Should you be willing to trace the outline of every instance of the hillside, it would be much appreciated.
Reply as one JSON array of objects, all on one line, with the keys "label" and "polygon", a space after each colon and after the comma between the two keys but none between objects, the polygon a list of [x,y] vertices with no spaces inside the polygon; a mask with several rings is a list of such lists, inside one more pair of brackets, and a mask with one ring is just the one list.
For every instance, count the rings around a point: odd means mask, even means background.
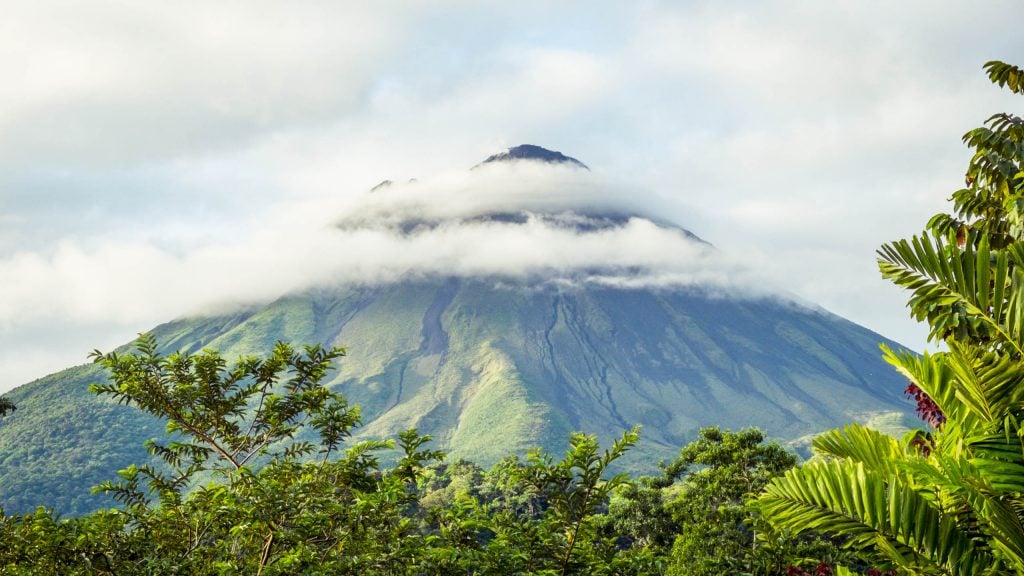
[{"label": "hillside", "polygon": [[[363,409],[362,437],[386,437],[411,426],[433,435],[438,446],[487,466],[508,453],[522,453],[536,445],[559,453],[570,430],[587,430],[607,438],[639,422],[643,427],[641,445],[631,454],[633,467],[649,471],[659,459],[671,457],[702,425],[759,426],[774,438],[793,442],[847,420],[865,421],[907,409],[900,377],[881,362],[876,346],[883,338],[833,315],[769,299],[729,300],[693,292],[610,289],[558,290],[494,284],[483,280],[448,279],[383,286],[316,291],[285,297],[263,308],[221,317],[178,320],[153,330],[165,350],[217,348],[229,357],[265,352],[276,340],[344,345],[349,351],[330,383]],[[83,512],[97,501],[85,494],[89,486],[112,476],[119,467],[146,459],[141,442],[160,433],[161,425],[135,410],[91,397],[86,387],[104,375],[85,365],[36,381],[10,393],[20,410],[0,426],[0,501],[8,512],[29,510],[42,501],[68,512]]]}]

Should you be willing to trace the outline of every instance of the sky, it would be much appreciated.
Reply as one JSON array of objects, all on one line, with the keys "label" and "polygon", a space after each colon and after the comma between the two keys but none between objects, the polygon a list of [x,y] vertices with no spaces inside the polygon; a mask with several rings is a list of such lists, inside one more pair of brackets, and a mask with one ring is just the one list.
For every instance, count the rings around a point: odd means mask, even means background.
[{"label": "sky", "polygon": [[[37,0],[5,3],[0,37],[0,392],[84,360],[92,349],[107,350],[162,322],[243,302],[262,302],[315,283],[388,277],[409,270],[505,271],[586,267],[596,262],[641,263],[668,278],[781,290],[836,313],[916,349],[924,349],[926,330],[907,315],[905,294],[879,277],[874,257],[878,245],[918,233],[961,184],[969,153],[959,138],[995,112],[1021,112],[1022,100],[989,84],[980,67],[990,59],[1024,63],[1024,38],[1016,27],[1022,10],[1018,2],[733,1],[535,2],[152,2]],[[421,209],[449,213],[523,198],[522,194],[558,195],[569,206],[608,202],[683,226],[716,247],[713,254],[637,220],[615,234],[575,237],[544,221],[530,221],[524,235],[471,223],[403,239],[371,226],[340,230],[332,225],[368,213],[367,189],[388,178]],[[470,167],[500,150],[526,142],[561,151],[589,165],[591,172],[535,171],[515,175],[518,189],[495,171],[467,174]]]}]

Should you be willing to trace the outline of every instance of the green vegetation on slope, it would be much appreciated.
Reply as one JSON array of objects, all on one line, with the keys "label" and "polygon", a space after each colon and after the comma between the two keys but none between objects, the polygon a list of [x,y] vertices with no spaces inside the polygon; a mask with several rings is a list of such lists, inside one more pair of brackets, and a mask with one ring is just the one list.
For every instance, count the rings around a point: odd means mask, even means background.
[{"label": "green vegetation on slope", "polygon": [[[828,314],[772,300],[714,298],[697,292],[594,288],[563,290],[464,279],[428,279],[377,286],[322,289],[285,297],[266,305],[219,316],[181,319],[153,330],[163,353],[211,348],[231,359],[273,347],[275,340],[347,347],[349,354],[325,384],[361,407],[364,425],[353,432],[358,440],[387,438],[413,426],[434,438],[440,448],[488,467],[508,453],[523,454],[532,446],[558,453],[572,430],[589,430],[607,444],[622,430],[639,423],[645,429],[637,448],[615,463],[618,469],[650,474],[706,425],[718,425],[736,429],[754,425],[783,442],[805,449],[804,438],[842,422],[893,415],[896,428],[910,405],[901,395],[902,377],[885,369],[876,351],[882,337]],[[162,434],[162,423],[88,395],[88,385],[103,382],[104,375],[91,367],[79,367],[38,380],[10,393],[19,408],[0,428],[0,446],[15,459],[0,470],[0,502],[8,511],[25,512],[47,495],[62,514],[79,514],[98,508],[104,500],[85,494],[97,479],[144,458],[139,444]],[[88,464],[78,467],[69,452],[84,454]]]},{"label": "green vegetation on slope", "polygon": [[149,459],[141,441],[163,435],[163,423],[141,412],[89,394],[87,389],[88,383],[103,379],[103,372],[95,366],[80,366],[49,377],[47,386],[36,387],[29,395],[24,387],[9,394],[18,406],[17,412],[0,421],[0,485],[4,488],[0,507],[14,511],[29,511],[40,505],[71,513],[80,513],[110,504],[108,499],[90,494],[89,488],[111,477],[111,470],[121,468],[132,462],[144,462]]}]

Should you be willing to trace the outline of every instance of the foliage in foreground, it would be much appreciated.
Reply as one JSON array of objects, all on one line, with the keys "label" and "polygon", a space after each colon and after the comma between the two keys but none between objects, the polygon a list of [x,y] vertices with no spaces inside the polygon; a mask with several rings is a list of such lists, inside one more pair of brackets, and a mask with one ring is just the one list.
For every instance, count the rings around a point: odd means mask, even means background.
[{"label": "foliage in foreground", "polygon": [[[837,553],[831,542],[766,531],[742,501],[792,464],[794,458],[753,429],[736,433],[708,428],[658,477],[635,480],[608,472],[612,464],[638,440],[638,430],[629,430],[603,451],[595,437],[574,433],[561,460],[539,450],[522,459],[511,455],[486,472],[468,462],[444,463],[444,454],[426,448],[429,439],[410,429],[395,440],[343,444],[359,421],[359,410],[319,383],[343,350],[308,347],[301,352],[280,343],[266,359],[246,358],[230,366],[216,352],[159,356],[153,338],[142,336],[133,354],[96,354],[95,361],[110,372],[112,381],[92,389],[165,419],[169,441],[146,443],[162,465],[131,466],[95,489],[112,495],[121,506],[79,518],[61,519],[42,508],[31,514],[0,518],[0,574],[484,574],[777,574],[834,560]],[[385,449],[400,456],[391,468],[383,468],[378,455]]]},{"label": "foliage in foreground", "polygon": [[[953,213],[934,216],[921,236],[884,245],[878,253],[882,275],[912,293],[909,304],[913,317],[928,322],[932,341],[944,343],[946,350],[922,356],[886,350],[886,359],[911,381],[907,391],[917,399],[920,414],[932,427],[909,435],[900,441],[865,427],[850,425],[817,438],[813,445],[827,457],[772,480],[757,502],[763,515],[779,529],[820,531],[845,537],[849,546],[901,567],[907,574],[1024,574],[1024,385],[1024,212],[1024,119],[1010,114],[996,114],[982,127],[965,134],[964,141],[975,151],[966,172],[966,186],[952,194]],[[997,61],[985,65],[992,82],[1024,95],[1024,70]]]}]

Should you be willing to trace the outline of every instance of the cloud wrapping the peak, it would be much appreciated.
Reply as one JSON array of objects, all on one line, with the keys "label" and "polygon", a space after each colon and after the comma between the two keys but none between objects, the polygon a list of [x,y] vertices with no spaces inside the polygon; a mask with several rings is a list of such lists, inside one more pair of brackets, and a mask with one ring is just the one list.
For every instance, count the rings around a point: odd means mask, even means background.
[{"label": "cloud wrapping the peak", "polygon": [[354,198],[351,204],[344,208],[338,222],[342,227],[392,225],[408,219],[440,220],[468,218],[490,214],[524,210],[541,212],[578,211],[594,213],[645,214],[651,207],[633,195],[638,191],[629,189],[628,184],[614,182],[605,174],[592,172],[567,164],[553,164],[530,160],[512,160],[477,165],[470,170],[450,171],[431,177],[387,184]]},{"label": "cloud wrapping the peak", "polygon": [[663,227],[641,218],[632,218],[622,225],[583,231],[562,221],[528,213],[526,222],[453,221],[405,234],[390,228],[368,228],[340,231],[334,238],[338,246],[349,246],[354,257],[346,259],[345,265],[323,279],[347,282],[389,282],[408,276],[486,276],[556,282],[586,282],[592,279],[608,285],[618,278],[632,286],[703,285],[713,289],[728,288],[736,292],[746,291],[744,286],[760,286],[752,283],[754,272],[677,229]]},{"label": "cloud wrapping the peak", "polygon": [[[13,280],[0,285],[0,325],[9,326],[45,318],[79,321],[156,322],[218,304],[262,302],[309,287],[340,283],[376,283],[397,281],[409,276],[487,276],[582,281],[599,271],[602,284],[628,278],[630,285],[703,284],[718,287],[752,286],[753,272],[680,229],[657,224],[629,213],[630,203],[623,190],[586,171],[519,160],[392,186],[359,195],[357,201],[333,205],[313,201],[292,206],[233,240],[209,242],[180,255],[149,242],[61,242],[51,254],[20,253],[0,260],[0,276]],[[519,216],[512,220],[480,217],[513,212]],[[401,225],[410,219],[430,224],[409,229]],[[611,211],[625,215],[610,221],[601,215]]]}]

